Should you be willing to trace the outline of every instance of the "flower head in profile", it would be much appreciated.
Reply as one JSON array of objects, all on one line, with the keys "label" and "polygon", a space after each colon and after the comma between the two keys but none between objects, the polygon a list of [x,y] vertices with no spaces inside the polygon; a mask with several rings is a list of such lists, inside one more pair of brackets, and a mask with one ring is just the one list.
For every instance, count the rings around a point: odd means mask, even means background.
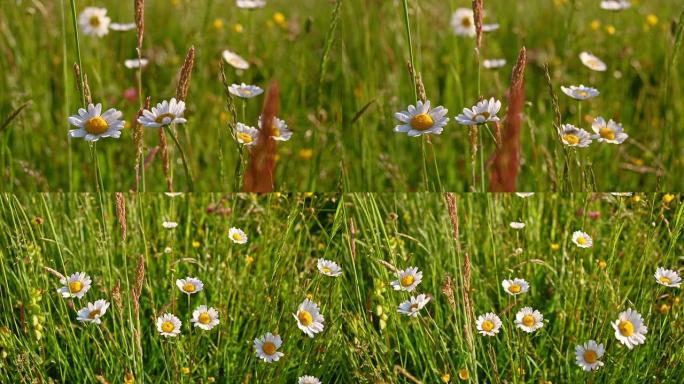
[{"label": "flower head in profile", "polygon": [[476,33],[473,10],[469,8],[458,8],[452,15],[450,24],[452,28],[454,33],[459,36],[463,36],[474,37]]},{"label": "flower head in profile", "polygon": [[88,109],[80,108],[77,115],[73,115],[68,118],[69,123],[78,128],[69,131],[69,137],[82,138],[89,142],[95,142],[102,138],[110,137],[118,139],[125,124],[121,118],[123,113],[113,108],[101,114],[102,104],[93,105],[92,103],[87,106]]},{"label": "flower head in profile", "polygon": [[101,321],[100,317],[104,315],[110,304],[105,300],[101,299],[92,303],[88,303],[87,306],[81,309],[77,313],[77,320],[83,322],[89,322],[100,325]]},{"label": "flower head in profile", "polygon": [[502,58],[503,59],[485,59],[483,62],[483,66],[488,69],[498,69],[504,67],[506,64],[506,60]]},{"label": "flower head in profile", "polygon": [[184,279],[177,279],[176,282],[177,287],[184,293],[191,295],[199,292],[203,290],[203,285],[202,281],[196,278],[192,277],[188,277]]},{"label": "flower head in profile", "polygon": [[317,378],[313,376],[305,375],[307,376],[302,376],[298,378],[298,380],[297,384],[321,384],[321,381]]},{"label": "flower head in profile", "polygon": [[142,125],[149,128],[158,128],[172,124],[184,124],[187,120],[183,116],[185,109],[185,102],[181,100],[177,101],[174,97],[169,101],[164,100],[162,103],[158,103],[156,107],[153,107],[151,111],[147,109],[143,110],[143,115],[138,118],[138,122]]},{"label": "flower head in profile", "polygon": [[233,84],[229,86],[229,92],[235,96],[243,98],[252,98],[262,94],[263,93],[263,89],[257,86],[253,85],[248,85],[243,83],[241,84]]},{"label": "flower head in profile", "polygon": [[631,2],[627,0],[603,0],[605,1],[601,1],[600,5],[601,9],[613,11],[619,11],[627,9],[631,7]]},{"label": "flower head in profile", "polygon": [[57,290],[64,298],[82,298],[86,293],[90,289],[92,282],[91,278],[84,272],[77,272],[68,277],[64,279],[60,279],[60,282],[63,286]]},{"label": "flower head in profile", "polygon": [[402,302],[399,306],[397,312],[409,316],[413,317],[417,317],[419,313],[431,299],[431,297],[422,293],[417,296],[411,296],[409,300]]},{"label": "flower head in profile", "polygon": [[406,133],[410,136],[419,136],[425,134],[440,134],[450,119],[446,117],[448,110],[441,106],[431,109],[429,100],[424,103],[418,99],[416,106],[409,105],[406,111],[398,112],[394,115],[395,119],[399,120],[400,124],[395,126],[394,131],[398,133]]},{"label": "flower head in profile", "polygon": [[277,350],[282,346],[282,338],[278,335],[274,335],[269,332],[261,337],[254,340],[254,346],[255,352],[257,357],[268,363],[279,360],[285,354]]},{"label": "flower head in profile", "polygon": [[501,102],[492,97],[488,100],[486,99],[479,101],[476,105],[471,108],[464,108],[463,113],[458,115],[456,118],[457,122],[462,125],[475,125],[484,124],[488,122],[497,122],[500,120],[496,115],[501,108]]},{"label": "flower head in profile", "polygon": [[587,67],[592,70],[601,72],[606,71],[607,67],[605,63],[600,59],[596,56],[588,52],[581,52],[579,56],[582,63]]},{"label": "flower head in profile", "polygon": [[477,329],[480,334],[484,336],[495,336],[500,330],[502,323],[499,317],[495,314],[490,312],[485,314],[478,317],[476,323]]},{"label": "flower head in profile", "polygon": [[575,86],[573,85],[568,87],[561,86],[561,90],[568,96],[577,100],[584,100],[592,98],[600,94],[598,90],[591,87],[587,87],[583,85]]},{"label": "flower head in profile", "polygon": [[628,310],[620,313],[618,319],[613,322],[612,325],[615,331],[615,336],[619,342],[631,349],[635,346],[645,343],[647,328],[641,315],[637,312],[629,308]]},{"label": "flower head in profile", "polygon": [[581,231],[575,231],[572,236],[572,240],[574,244],[581,248],[589,248],[593,246],[593,241],[591,237],[586,233]]},{"label": "flower head in profile", "polygon": [[529,288],[529,284],[526,280],[517,278],[510,280],[502,280],[502,286],[507,293],[514,296],[517,295],[528,292]]},{"label": "flower head in profile", "polygon": [[336,263],[322,258],[319,258],[317,262],[317,270],[324,275],[332,277],[336,277],[342,274],[342,270],[340,266]]},{"label": "flower head in profile", "polygon": [[238,142],[243,145],[250,147],[256,145],[258,137],[259,132],[256,128],[246,125],[242,123],[238,122],[236,126],[235,133],[235,137]]},{"label": "flower head in profile", "polygon": [[236,0],[236,4],[238,8],[247,9],[256,9],[265,7],[266,3],[266,0]]},{"label": "flower head in profile", "polygon": [[305,299],[299,306],[297,312],[293,315],[296,319],[298,328],[311,338],[313,338],[315,334],[323,331],[324,327],[324,318],[320,313],[319,306],[308,299]]},{"label": "flower head in profile", "polygon": [[587,372],[598,369],[605,364],[600,360],[604,353],[604,348],[603,344],[598,344],[595,340],[590,340],[581,345],[577,345],[575,350],[576,360],[576,364],[582,368],[583,370]]},{"label": "flower head in profile", "polygon": [[244,70],[248,69],[250,65],[246,60],[237,54],[229,50],[225,50],[222,52],[222,56],[225,61],[232,66],[237,69]]},{"label": "flower head in profile", "polygon": [[[271,138],[277,141],[288,141],[292,137],[293,133],[288,127],[285,121],[281,120],[274,116],[274,121],[271,127],[272,131]],[[259,116],[258,123],[259,130],[263,129],[262,124],[262,116]]]},{"label": "flower head in profile", "polygon": [[123,32],[132,30],[136,28],[136,24],[134,23],[111,23],[109,27],[110,27],[111,30],[119,32]]},{"label": "flower head in profile", "polygon": [[87,7],[79,14],[79,24],[81,28],[86,35],[102,37],[108,34],[111,20],[107,15],[107,9],[95,7]]},{"label": "flower head in profile", "polygon": [[234,243],[239,244],[243,244],[247,243],[248,239],[248,237],[245,232],[241,229],[233,227],[230,227],[228,235],[229,237]]},{"label": "flower head in profile", "polygon": [[422,280],[423,273],[419,271],[417,267],[410,267],[403,270],[396,271],[397,280],[391,282],[391,286],[392,286],[394,290],[402,290],[410,292],[414,290],[416,287]]},{"label": "flower head in profile", "polygon": [[516,229],[517,230],[522,229],[526,226],[525,223],[521,222],[510,222],[509,225],[512,229]]},{"label": "flower head in profile", "polygon": [[149,64],[149,60],[145,58],[141,58],[141,59],[136,58],[134,59],[128,59],[124,61],[124,66],[129,69],[143,68]]},{"label": "flower head in profile", "polygon": [[179,318],[174,315],[170,313],[166,313],[156,319],[156,326],[158,331],[162,336],[169,337],[174,337],[178,335],[181,331],[182,323]]},{"label": "flower head in profile", "polygon": [[681,278],[676,271],[660,267],[655,271],[654,277],[658,284],[668,287],[679,288],[681,284]]},{"label": "flower head in profile", "polygon": [[204,305],[201,305],[193,311],[191,322],[195,325],[194,326],[204,330],[210,330],[214,327],[219,324],[219,313],[215,308]]},{"label": "flower head in profile", "polygon": [[173,229],[177,228],[178,224],[177,222],[173,221],[168,221],[168,220],[162,222],[162,227],[166,229]]},{"label": "flower head in profile", "polygon": [[592,130],[596,133],[591,137],[598,141],[613,144],[620,144],[626,140],[629,136],[625,133],[624,133],[622,125],[610,119],[607,123],[604,118],[599,116],[600,117],[595,118],[592,124]]},{"label": "flower head in profile", "polygon": [[589,146],[592,142],[591,136],[589,132],[585,131],[584,129],[578,128],[571,124],[563,124],[562,126],[561,139],[563,143],[568,146],[573,147],[585,148]]},{"label": "flower head in profile", "polygon": [[523,198],[528,198],[533,196],[536,193],[532,192],[518,192],[514,193],[519,197],[525,199]]},{"label": "flower head in profile", "polygon": [[543,327],[543,315],[539,311],[535,310],[530,307],[525,307],[516,313],[515,323],[518,328],[528,333],[532,333],[539,329]]}]

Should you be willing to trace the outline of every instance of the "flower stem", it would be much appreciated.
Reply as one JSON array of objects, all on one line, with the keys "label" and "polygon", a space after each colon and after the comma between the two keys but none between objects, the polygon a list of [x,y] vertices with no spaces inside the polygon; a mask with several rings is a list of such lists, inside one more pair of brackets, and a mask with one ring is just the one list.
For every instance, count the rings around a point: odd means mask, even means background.
[{"label": "flower stem", "polygon": [[185,154],[177,138],[170,129],[168,125],[165,125],[164,128],[167,133],[171,136],[179,152],[180,152],[183,165],[187,180],[188,186],[189,191],[192,192],[194,187],[194,183],[191,175],[189,169]]},{"label": "flower stem", "polygon": [[[404,18],[405,28],[408,42],[409,50],[409,55],[411,66],[415,72],[416,69],[415,66],[411,34],[410,30],[409,11],[408,4],[408,0],[403,0],[403,4]],[[418,100],[417,90],[415,86],[415,76],[410,80],[412,80],[413,86],[415,99]]]}]

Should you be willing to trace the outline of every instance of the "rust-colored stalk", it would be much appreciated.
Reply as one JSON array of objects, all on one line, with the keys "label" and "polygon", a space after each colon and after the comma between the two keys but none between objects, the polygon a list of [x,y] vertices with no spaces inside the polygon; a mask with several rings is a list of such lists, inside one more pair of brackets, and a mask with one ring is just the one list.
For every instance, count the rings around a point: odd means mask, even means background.
[{"label": "rust-colored stalk", "polygon": [[195,54],[195,48],[193,45],[189,50],[186,56],[185,60],[181,69],[178,83],[176,91],[176,99],[180,101],[181,100],[185,100],[187,96],[190,81],[192,73],[192,69],[194,64]]},{"label": "rust-colored stalk", "polygon": [[122,241],[125,242],[127,233],[126,212],[126,208],[124,196],[122,192],[115,192],[115,203],[117,216],[119,223]]},{"label": "rust-colored stalk", "polygon": [[474,20],[476,32],[476,46],[479,51],[481,46],[482,36],[482,31],[483,9],[483,0],[472,0],[472,7],[474,15]]},{"label": "rust-colored stalk", "polygon": [[144,0],[134,0],[135,20],[137,35],[137,45],[138,51],[142,49],[143,38],[144,34]]}]

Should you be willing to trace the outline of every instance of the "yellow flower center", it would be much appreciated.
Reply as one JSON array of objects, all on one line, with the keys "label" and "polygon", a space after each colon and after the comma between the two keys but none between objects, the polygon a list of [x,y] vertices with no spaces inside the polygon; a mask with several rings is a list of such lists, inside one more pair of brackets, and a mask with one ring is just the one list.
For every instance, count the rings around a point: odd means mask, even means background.
[{"label": "yellow flower center", "polygon": [[522,322],[525,326],[530,327],[534,325],[535,323],[535,318],[531,315],[528,314],[523,317]]},{"label": "yellow flower center", "polygon": [[195,290],[196,289],[194,284],[189,282],[188,282],[183,285],[183,291],[188,292],[194,292]]},{"label": "yellow flower center", "polygon": [[322,267],[322,272],[325,273],[330,273],[333,271],[330,268],[326,267]]},{"label": "yellow flower center", "polygon": [[520,293],[521,291],[521,286],[517,284],[511,284],[509,287],[509,292],[514,293]]},{"label": "yellow flower center", "polygon": [[167,333],[172,332],[174,329],[174,325],[173,323],[169,321],[166,321],[162,323],[161,327],[162,331],[163,331]]},{"label": "yellow flower center", "polygon": [[491,320],[485,320],[482,324],[482,326],[481,326],[484,331],[488,332],[494,329],[495,325]]},{"label": "yellow flower center", "polygon": [[96,116],[88,120],[85,124],[85,129],[88,133],[93,134],[101,134],[107,131],[108,125],[106,121],[100,116]]},{"label": "yellow flower center", "polygon": [[463,368],[458,371],[458,376],[460,380],[468,380],[469,378],[469,371],[465,368]]},{"label": "yellow flower center", "polygon": [[211,317],[208,312],[202,312],[198,317],[198,321],[202,324],[209,324],[211,320]]},{"label": "yellow flower center", "polygon": [[238,131],[237,136],[243,143],[247,144],[252,142],[253,140],[252,136],[247,133],[243,132],[239,132]]},{"label": "yellow flower center", "polygon": [[281,135],[281,131],[274,125],[272,128],[272,136],[276,137],[280,137]]},{"label": "yellow flower center", "polygon": [[605,139],[610,140],[614,140],[615,138],[615,132],[612,130],[608,128],[601,128],[599,131],[600,136]]},{"label": "yellow flower center", "polygon": [[415,280],[415,279],[413,275],[406,275],[401,278],[400,282],[403,287],[407,287],[413,284]]},{"label": "yellow flower center", "polygon": [[101,24],[100,19],[98,16],[91,16],[89,20],[89,24],[93,27],[97,27]]},{"label": "yellow flower center", "polygon": [[587,350],[583,353],[583,357],[586,363],[592,364],[595,363],[598,359],[597,353],[593,350]]},{"label": "yellow flower center", "polygon": [[671,284],[671,279],[665,276],[661,276],[659,279],[660,282],[664,284]]},{"label": "yellow flower center", "polygon": [[471,26],[471,21],[469,17],[463,17],[461,21],[462,25],[462,26],[467,28]]},{"label": "yellow flower center", "polygon": [[243,238],[242,237],[240,233],[234,233],[232,237],[234,240],[239,241]]},{"label": "yellow flower center", "polygon": [[618,329],[621,335],[626,337],[630,337],[634,332],[634,326],[631,322],[626,320],[622,320],[618,325]]},{"label": "yellow flower center", "polygon": [[275,354],[276,350],[276,346],[274,343],[270,342],[265,342],[262,347],[262,352],[269,356]]},{"label": "yellow flower center", "polygon": [[577,238],[577,243],[581,245],[583,245],[587,244],[587,239],[585,237],[581,236]]},{"label": "yellow flower center", "polygon": [[488,112],[487,111],[479,113],[472,118],[474,119],[472,120],[477,121],[477,117],[480,116],[484,117],[485,121],[486,120],[492,115]]},{"label": "yellow flower center", "polygon": [[164,120],[168,118],[169,119],[172,121],[174,120],[176,116],[174,114],[170,113],[166,113],[159,115],[155,120],[156,123],[161,124],[165,124]]},{"label": "yellow flower center", "polygon": [[420,305],[418,303],[414,303],[412,304],[411,304],[410,308],[409,308],[411,312],[414,312],[418,310]]},{"label": "yellow flower center", "polygon": [[312,324],[313,322],[313,317],[308,311],[302,310],[298,313],[298,319],[300,323],[304,326],[308,326]]},{"label": "yellow flower center", "polygon": [[579,143],[580,142],[580,138],[576,135],[572,134],[565,134],[564,136],[563,134],[563,138],[568,144],[573,145],[575,145]]},{"label": "yellow flower center", "polygon": [[83,284],[79,281],[74,281],[70,283],[69,284],[69,289],[70,293],[77,293],[81,291],[83,287]]},{"label": "yellow flower center", "polygon": [[248,96],[252,95],[252,91],[248,89],[242,89],[241,92],[243,95]]},{"label": "yellow flower center", "polygon": [[410,124],[413,129],[421,131],[426,130],[432,127],[434,122],[432,118],[429,114],[423,113],[414,116],[411,120]]},{"label": "yellow flower center", "polygon": [[588,96],[588,92],[583,90],[578,90],[577,89],[576,94],[581,97],[586,97]]},{"label": "yellow flower center", "polygon": [[94,319],[98,316],[99,316],[101,312],[100,311],[99,309],[95,309],[88,314],[88,318],[90,319]]}]

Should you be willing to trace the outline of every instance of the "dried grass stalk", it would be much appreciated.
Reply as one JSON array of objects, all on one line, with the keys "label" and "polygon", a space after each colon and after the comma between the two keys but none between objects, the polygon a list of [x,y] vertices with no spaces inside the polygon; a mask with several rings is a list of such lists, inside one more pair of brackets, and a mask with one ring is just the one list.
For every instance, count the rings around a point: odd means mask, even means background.
[{"label": "dried grass stalk", "polygon": [[92,103],[92,99],[88,83],[87,76],[81,72],[81,69],[77,63],[74,63],[73,68],[76,79],[77,90],[82,94],[86,105]]},{"label": "dried grass stalk", "polygon": [[145,273],[145,265],[144,256],[140,255],[137,262],[136,271],[136,277],[133,292],[132,290],[133,300],[133,306],[137,317],[139,313],[139,299],[141,295],[144,281]]},{"label": "dried grass stalk", "polygon": [[119,311],[122,311],[123,307],[121,292],[120,280],[117,280],[117,281],[111,293],[113,303]]},{"label": "dried grass stalk", "polygon": [[476,46],[479,51],[481,46],[482,36],[482,31],[483,9],[483,0],[472,0],[472,7],[474,14],[474,20],[476,32]]},{"label": "dried grass stalk", "polygon": [[355,227],[353,218],[350,218],[350,237],[351,249],[352,259],[355,260],[356,258],[356,229]]},{"label": "dried grass stalk", "polygon": [[141,169],[140,165],[143,154],[144,148],[144,143],[143,136],[144,130],[142,126],[138,121],[138,118],[143,115],[143,111],[146,109],[150,109],[151,100],[151,96],[147,96],[144,107],[139,110],[137,114],[137,117],[133,123],[133,133],[134,141],[136,148],[136,162],[135,166],[136,180],[136,190],[139,191],[139,185],[141,181]]},{"label": "dried grass stalk", "polygon": [[117,216],[119,223],[122,240],[124,243],[126,240],[127,231],[126,220],[126,209],[124,195],[120,192],[115,192],[115,203]]},{"label": "dried grass stalk", "polygon": [[66,279],[66,277],[59,272],[49,267],[44,267],[44,269],[48,272],[61,280]]},{"label": "dried grass stalk", "polygon": [[162,163],[163,172],[165,177],[168,192],[173,192],[173,182],[171,173],[170,168],[170,158],[167,139],[163,128],[158,128],[159,144],[159,149],[161,153]]},{"label": "dried grass stalk", "polygon": [[134,0],[135,17],[135,21],[137,34],[137,45],[138,51],[142,49],[143,38],[144,34],[144,0]]},{"label": "dried grass stalk", "polygon": [[258,136],[256,147],[250,153],[250,162],[245,174],[244,185],[244,191],[262,193],[272,192],[274,187],[275,156],[276,152],[276,142],[271,137],[275,129],[274,122],[279,110],[279,87],[277,82],[273,82],[270,86],[268,90],[262,111],[262,126]]},{"label": "dried grass stalk", "polygon": [[442,288],[442,292],[447,298],[447,300],[452,310],[456,310],[456,305],[454,293],[453,288],[453,284],[451,276],[447,274],[443,283]]},{"label": "dried grass stalk", "polygon": [[178,83],[176,91],[176,99],[180,101],[181,100],[185,100],[187,96],[190,81],[192,73],[192,69],[194,64],[195,54],[195,48],[193,45],[189,50],[186,56],[185,60],[181,69]]}]

